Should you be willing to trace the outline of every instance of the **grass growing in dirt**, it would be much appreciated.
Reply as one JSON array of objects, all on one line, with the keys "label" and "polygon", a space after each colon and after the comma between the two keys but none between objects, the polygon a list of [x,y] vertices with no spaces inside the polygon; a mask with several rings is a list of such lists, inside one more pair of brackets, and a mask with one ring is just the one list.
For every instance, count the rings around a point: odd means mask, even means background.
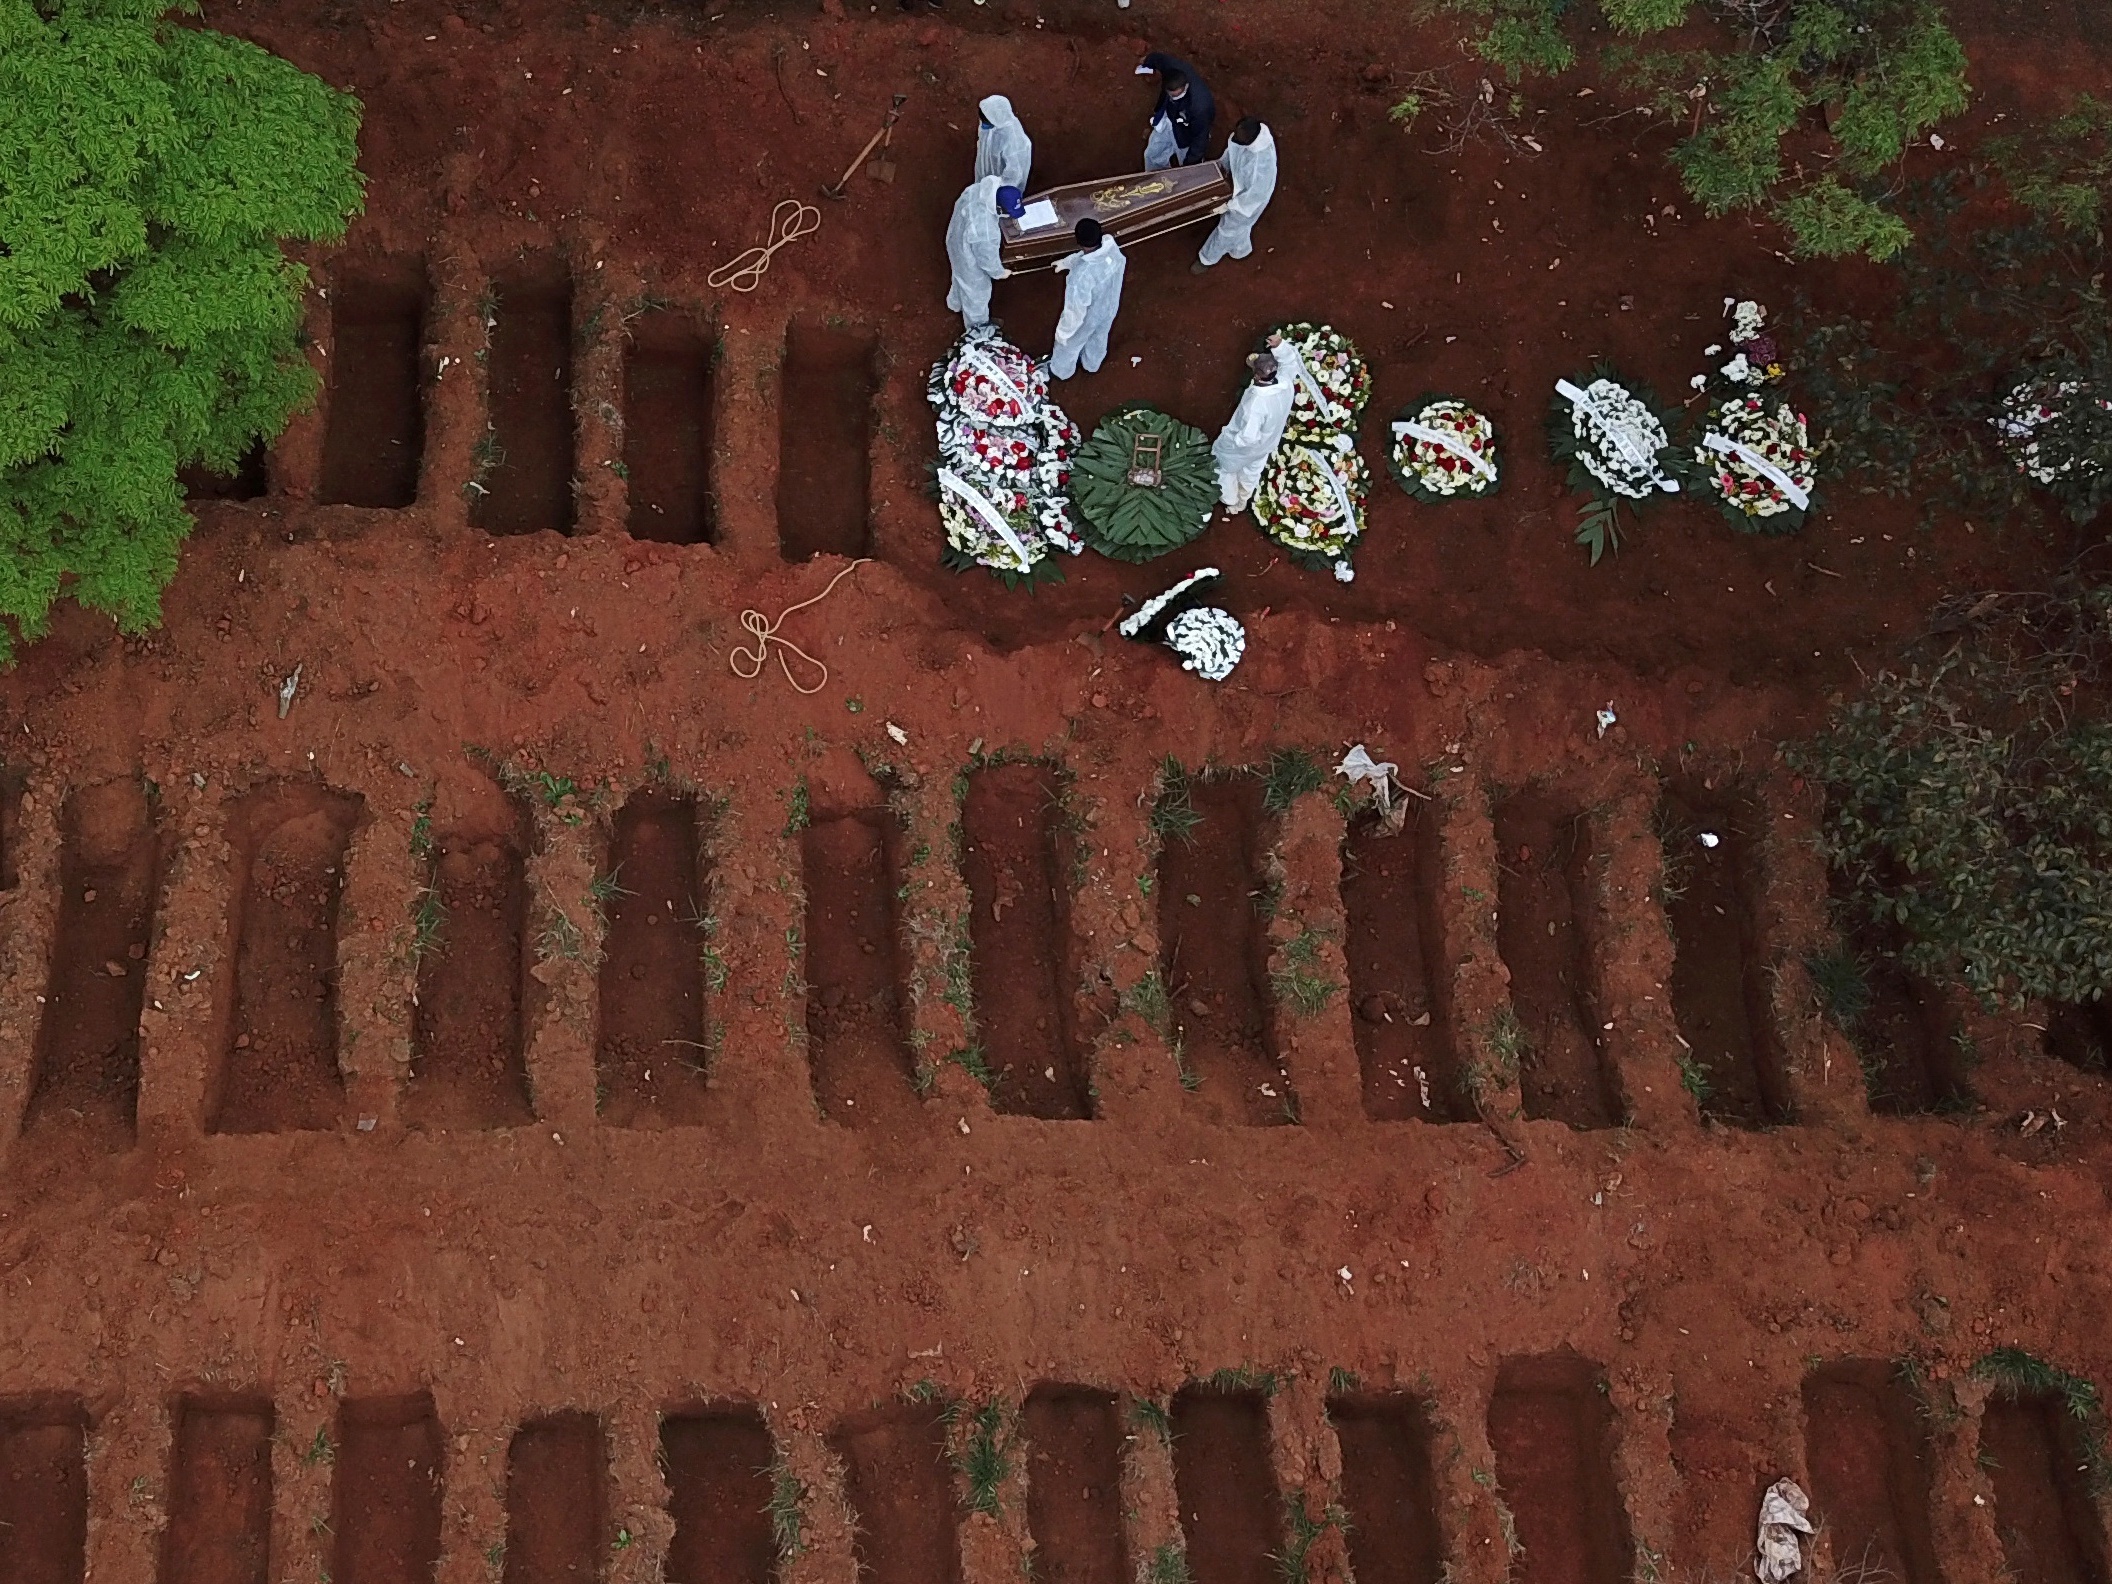
[{"label": "grass growing in dirt", "polygon": [[803,776],[795,785],[790,795],[787,819],[784,831],[785,835],[790,837],[805,829],[810,822],[809,787]]},{"label": "grass growing in dirt", "polygon": [[589,879],[586,896],[587,903],[605,930],[608,908],[614,901],[635,895],[620,884],[621,863],[606,873],[598,873]]},{"label": "grass growing in dirt", "polygon": [[1493,1010],[1484,1028],[1482,1044],[1486,1054],[1477,1056],[1467,1064],[1461,1080],[1469,1098],[1478,1106],[1491,1096],[1515,1085],[1518,1081],[1521,1059],[1528,1047],[1526,1032],[1512,1004],[1507,1001]]},{"label": "grass growing in dirt", "polygon": [[1138,1426],[1155,1434],[1163,1445],[1171,1446],[1174,1436],[1170,1414],[1166,1406],[1154,1399],[1140,1398],[1133,1401],[1131,1408],[1131,1417]]},{"label": "grass growing in dirt", "polygon": [[1302,1017],[1313,1017],[1325,1010],[1342,987],[1315,969],[1324,935],[1315,929],[1307,928],[1283,946],[1280,961],[1270,972],[1271,990],[1279,1004],[1288,1007]]},{"label": "grass growing in dirt", "polygon": [[[997,1518],[1002,1512],[1001,1490],[1011,1473],[1010,1444],[1005,1411],[1002,1405],[993,1401],[970,1413],[967,1438],[953,1458],[954,1467],[966,1483],[965,1500],[968,1510]],[[955,1424],[964,1410],[961,1404],[950,1406],[947,1415],[949,1425]]]},{"label": "grass growing in dirt", "polygon": [[1257,1369],[1248,1364],[1219,1368],[1204,1379],[1203,1384],[1213,1390],[1226,1393],[1246,1391],[1258,1392],[1265,1397],[1273,1397],[1282,1383],[1274,1373]]},{"label": "grass growing in dirt", "polygon": [[1187,773],[1176,758],[1169,756],[1162,763],[1159,792],[1149,816],[1150,828],[1163,839],[1172,839],[1191,845],[1202,822],[1202,815],[1194,808]]},{"label": "grass growing in dirt", "polygon": [[994,1096],[998,1075],[989,1067],[985,1051],[979,1042],[965,1047],[957,1048],[950,1052],[947,1059],[966,1072]]},{"label": "grass growing in dirt", "polygon": [[1864,963],[1840,946],[1806,954],[1804,965],[1814,991],[1827,1014],[1840,1030],[1853,1039],[1860,1023],[1870,1010],[1873,999]]},{"label": "grass growing in dirt", "polygon": [[2102,1400],[2095,1385],[2019,1348],[2003,1347],[1988,1353],[1973,1368],[1974,1375],[1991,1383],[1997,1395],[2013,1402],[2047,1398],[2059,1402],[2074,1425],[2079,1456],[2092,1496],[2101,1496],[2112,1489],[2112,1467],[2108,1464]]},{"label": "grass growing in dirt", "polygon": [[447,911],[435,887],[425,886],[417,891],[412,908],[413,933],[409,951],[410,965],[415,968],[429,953],[437,952],[443,944]]},{"label": "grass growing in dirt", "polygon": [[1312,1545],[1331,1528],[1346,1532],[1349,1526],[1346,1514],[1338,1504],[1330,1502],[1317,1519],[1308,1512],[1302,1495],[1294,1493],[1285,1496],[1287,1533],[1284,1551],[1271,1556],[1283,1584],[1307,1584],[1308,1575],[1307,1558]]},{"label": "grass growing in dirt", "polygon": [[1286,748],[1273,751],[1264,770],[1263,805],[1268,812],[1279,816],[1287,813],[1298,798],[1321,789],[1325,784],[1325,774],[1309,753],[1302,749]]},{"label": "grass growing in dirt", "polygon": [[1682,1052],[1677,1059],[1681,1077],[1681,1086],[1692,1096],[1698,1107],[1706,1107],[1714,1097],[1715,1090],[1714,1083],[1707,1071],[1691,1053]]},{"label": "grass growing in dirt", "polygon": [[803,1555],[806,1549],[803,1508],[807,1493],[805,1485],[791,1470],[781,1453],[767,1469],[772,1484],[768,1510],[776,1554],[781,1562],[789,1562]]},{"label": "grass growing in dirt", "polygon": [[1145,1584],[1192,1584],[1192,1577],[1184,1548],[1177,1542],[1170,1541],[1161,1544],[1153,1551],[1144,1570]]}]

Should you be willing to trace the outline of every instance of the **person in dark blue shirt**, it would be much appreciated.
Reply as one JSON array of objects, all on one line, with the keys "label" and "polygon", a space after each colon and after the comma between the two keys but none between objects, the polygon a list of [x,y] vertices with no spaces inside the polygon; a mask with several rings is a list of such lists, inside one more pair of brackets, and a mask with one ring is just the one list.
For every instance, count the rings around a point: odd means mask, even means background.
[{"label": "person in dark blue shirt", "polygon": [[1159,74],[1161,85],[1146,148],[1146,170],[1158,170],[1206,159],[1214,117],[1214,101],[1206,84],[1187,62],[1159,51],[1146,54],[1136,71],[1140,75]]}]

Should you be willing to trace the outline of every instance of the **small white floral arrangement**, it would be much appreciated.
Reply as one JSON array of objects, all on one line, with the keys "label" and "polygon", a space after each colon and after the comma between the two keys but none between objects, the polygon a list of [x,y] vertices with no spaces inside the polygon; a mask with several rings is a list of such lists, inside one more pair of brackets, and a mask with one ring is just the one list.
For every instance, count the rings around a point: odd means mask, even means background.
[{"label": "small white floral arrangement", "polygon": [[1734,526],[1745,532],[1790,533],[1802,528],[1817,481],[1816,459],[1810,443],[1806,418],[1783,401],[1771,408],[1758,393],[1730,397],[1713,405],[1705,415],[1694,457],[1707,488]]},{"label": "small white floral arrangement", "polygon": [[1608,548],[1619,549],[1618,506],[1622,499],[1639,504],[1679,490],[1679,456],[1670,444],[1668,421],[1657,403],[1644,388],[1600,367],[1581,385],[1566,379],[1557,380],[1550,422],[1550,447],[1557,461],[1570,461],[1570,483],[1595,497],[1580,517],[1574,540],[1588,549],[1595,566]]},{"label": "small white floral arrangement", "polygon": [[1250,507],[1261,530],[1302,566],[1330,569],[1339,581],[1352,581],[1350,551],[1365,529],[1365,508],[1370,472],[1347,435],[1340,435],[1332,445],[1297,444],[1287,440],[1270,456]]},{"label": "small white floral arrangement", "polygon": [[926,391],[936,410],[939,515],[945,543],[941,561],[956,572],[980,565],[1011,587],[1061,578],[1051,552],[1081,553],[1084,545],[1070,518],[1069,463],[1080,437],[1077,427],[1047,395],[1046,371],[988,326],[966,334],[933,373]]},{"label": "small white floral arrangement", "polygon": [[1277,333],[1298,350],[1308,377],[1296,381],[1291,412],[1285,431],[1286,442],[1331,443],[1337,433],[1352,432],[1370,398],[1371,376],[1367,365],[1350,340],[1327,325],[1302,322],[1283,325]]},{"label": "small white floral arrangement", "polygon": [[1394,477],[1411,497],[1428,504],[1492,494],[1499,482],[1493,421],[1461,400],[1431,396],[1411,405],[1392,426],[1393,441],[1388,457]]},{"label": "small white floral arrangement", "polygon": [[[1734,389],[1755,389],[1780,380],[1786,375],[1775,339],[1765,331],[1768,309],[1757,301],[1726,297],[1723,301],[1726,316],[1732,321],[1728,339],[1731,358],[1713,372],[1695,375],[1689,383],[1695,391],[1706,391],[1718,381]],[[1714,343],[1704,349],[1704,357],[1712,360],[1724,355],[1726,346]]]},{"label": "small white floral arrangement", "polygon": [[1163,644],[1181,657],[1182,668],[1211,681],[1224,681],[1242,658],[1246,643],[1245,629],[1235,616],[1206,602],[1223,579],[1220,570],[1205,566],[1149,600],[1119,624],[1121,635],[1134,641]]}]

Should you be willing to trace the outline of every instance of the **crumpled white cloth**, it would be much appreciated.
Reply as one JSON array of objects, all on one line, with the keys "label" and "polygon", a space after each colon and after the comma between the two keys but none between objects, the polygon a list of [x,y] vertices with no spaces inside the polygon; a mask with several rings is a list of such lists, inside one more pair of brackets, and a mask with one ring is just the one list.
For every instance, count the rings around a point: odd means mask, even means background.
[{"label": "crumpled white cloth", "polygon": [[1358,743],[1352,747],[1335,769],[1335,773],[1344,775],[1352,788],[1360,781],[1372,781],[1375,800],[1382,814],[1391,812],[1394,790],[1393,779],[1399,770],[1395,762],[1374,762],[1364,744]]},{"label": "crumpled white cloth", "polygon": [[1810,1498],[1794,1481],[1784,1478],[1774,1483],[1763,1495],[1759,1515],[1754,1572],[1761,1584],[1784,1584],[1803,1567],[1802,1538],[1816,1532],[1806,1516]]}]

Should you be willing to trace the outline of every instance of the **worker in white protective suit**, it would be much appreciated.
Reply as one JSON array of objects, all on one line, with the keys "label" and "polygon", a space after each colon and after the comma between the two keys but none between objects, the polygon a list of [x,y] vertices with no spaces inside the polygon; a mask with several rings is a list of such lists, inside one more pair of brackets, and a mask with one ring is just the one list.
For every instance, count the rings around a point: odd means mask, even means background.
[{"label": "worker in white protective suit", "polygon": [[952,283],[946,300],[948,308],[961,312],[966,329],[976,329],[991,322],[990,303],[993,281],[1009,276],[1001,261],[999,213],[1020,214],[1023,210],[1018,191],[991,174],[971,183],[956,201],[946,234],[946,246],[952,269]]},{"label": "worker in white protective suit", "polygon": [[1082,363],[1088,373],[1098,372],[1107,351],[1109,334],[1119,306],[1127,261],[1114,237],[1106,235],[1098,222],[1088,217],[1079,221],[1073,231],[1080,250],[1059,261],[1054,269],[1067,274],[1064,306],[1058,322],[1049,366],[1053,379],[1070,378]]},{"label": "worker in white protective suit", "polygon": [[1278,159],[1272,131],[1256,117],[1246,117],[1236,125],[1221,161],[1232,181],[1233,193],[1227,207],[1201,247],[1197,262],[1191,265],[1191,273],[1199,274],[1226,257],[1243,260],[1252,253],[1252,233],[1254,225],[1271,200],[1277,184]]},{"label": "worker in white protective suit", "polygon": [[1268,461],[1282,440],[1303,368],[1298,348],[1272,333],[1267,351],[1250,357],[1251,380],[1230,420],[1214,441],[1212,451],[1217,468],[1221,502],[1232,512],[1244,510],[1252,499]]},{"label": "worker in white protective suit", "polygon": [[1032,158],[1032,143],[1007,97],[993,94],[980,102],[976,160],[974,173],[976,180],[996,174],[1004,185],[1014,187],[1024,193],[1028,187]]}]

